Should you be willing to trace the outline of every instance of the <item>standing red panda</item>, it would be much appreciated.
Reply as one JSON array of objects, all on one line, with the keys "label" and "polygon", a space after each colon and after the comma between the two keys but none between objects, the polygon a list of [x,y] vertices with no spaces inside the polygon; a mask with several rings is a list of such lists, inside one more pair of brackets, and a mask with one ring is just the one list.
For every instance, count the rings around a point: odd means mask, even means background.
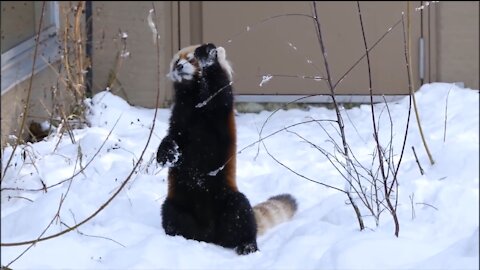
[{"label": "standing red panda", "polygon": [[157,153],[157,160],[162,166],[169,165],[168,180],[168,194],[162,206],[162,225],[167,235],[180,235],[186,238],[213,243],[229,248],[234,248],[238,254],[247,254],[258,250],[256,237],[277,224],[290,219],[297,209],[296,200],[290,195],[286,194],[275,196],[252,208],[248,200],[238,189],[236,183],[236,131],[232,87],[232,69],[226,58],[224,47],[215,47],[211,43],[186,47],[179,51],[171,61],[169,77],[173,81],[175,98],[170,119],[168,133],[159,146]]}]

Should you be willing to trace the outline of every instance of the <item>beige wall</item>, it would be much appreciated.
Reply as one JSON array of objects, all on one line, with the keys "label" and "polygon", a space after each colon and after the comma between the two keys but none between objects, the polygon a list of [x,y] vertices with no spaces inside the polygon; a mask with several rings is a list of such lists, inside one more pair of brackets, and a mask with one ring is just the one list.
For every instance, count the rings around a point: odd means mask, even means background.
[{"label": "beige wall", "polygon": [[[327,81],[318,82],[310,79],[275,77],[261,88],[259,85],[263,75],[271,74],[327,77],[312,18],[288,16],[262,21],[280,14],[312,14],[312,3],[305,1],[269,2],[221,2],[203,1],[201,10],[203,15],[203,41],[213,42],[226,48],[234,67],[236,81],[235,86],[236,94],[328,94]],[[340,78],[365,51],[359,21],[356,2],[322,2],[317,5],[333,81],[337,82]],[[388,34],[386,38],[370,53],[374,94],[406,94],[408,90],[407,76],[404,57],[404,47],[401,23]],[[406,10],[406,2],[368,2],[361,1],[361,5],[368,46],[370,46],[401,18],[402,12]],[[368,94],[368,76],[366,58],[338,85],[336,94],[361,95]],[[412,12],[412,52],[414,64],[418,62],[419,12]],[[416,85],[419,84],[417,65],[413,65]],[[291,43],[296,49],[289,45]]]},{"label": "beige wall", "polygon": [[[119,35],[122,31],[127,33],[126,46],[129,56],[121,58],[116,75],[117,80],[113,85],[112,92],[124,98],[131,104],[151,108],[155,106],[157,90],[157,82],[160,82],[160,105],[165,106],[167,101],[171,99],[171,85],[167,81],[166,75],[168,71],[168,65],[172,56],[172,25],[171,16],[172,2],[131,1],[122,2],[93,1],[93,10],[93,94],[106,88],[110,74],[115,70],[117,54],[122,52],[124,45]],[[160,55],[157,59],[156,46],[153,41],[153,34],[148,25],[147,17],[151,8],[154,2],[158,17],[157,26],[160,36],[159,42],[160,50]],[[161,70],[158,72],[158,65]]]},{"label": "beige wall", "polygon": [[[149,107],[154,107],[157,79],[161,86],[160,104],[165,107],[171,100],[171,84],[165,77],[170,59],[178,49],[188,45],[203,42],[212,42],[225,47],[234,68],[235,91],[236,95],[297,94],[328,93],[326,83],[300,78],[275,78],[263,86],[259,86],[262,76],[269,74],[319,76],[326,75],[313,23],[310,19],[299,17],[286,17],[260,23],[264,19],[278,14],[295,13],[311,14],[311,2],[292,1],[280,2],[175,1],[158,3],[161,54],[159,59],[161,72],[157,73],[155,49],[146,20],[152,2],[94,2],[94,57],[93,61],[94,93],[102,90],[107,84],[109,74],[115,67],[116,54],[122,50],[122,42],[118,35],[119,31],[128,32],[127,47],[130,57],[122,59],[117,77],[119,82],[111,90],[127,99],[131,104]],[[424,10],[423,25],[425,44],[425,82],[450,81],[474,81],[479,79],[471,73],[476,72],[473,59],[477,59],[478,39],[471,23],[463,31],[456,31],[454,22],[471,21],[478,17],[478,8],[469,8],[470,14],[447,11],[452,5],[454,9],[466,4],[445,3],[442,7],[442,2]],[[364,53],[356,6],[356,2],[328,2],[317,2],[323,29],[334,82]],[[371,53],[373,88],[374,93],[388,95],[405,94],[409,91],[404,56],[402,25],[400,23]],[[402,12],[406,11],[407,2],[377,2],[361,1],[368,44],[371,45],[401,17]],[[335,93],[347,95],[368,95],[367,67],[364,59],[339,85]],[[420,34],[420,12],[413,11],[421,2],[411,2],[412,22],[412,63],[415,89],[420,86],[418,67],[419,58],[418,41]],[[462,43],[460,51],[449,49],[451,31],[456,33],[455,42]],[[463,72],[465,79],[459,75],[458,70],[467,58],[470,62],[465,65],[469,73]],[[456,60],[458,68],[448,65]],[[463,58],[454,56],[462,50]],[[446,18],[443,13],[448,13],[451,18]],[[468,40],[477,40],[476,45]]]},{"label": "beige wall", "polygon": [[1,51],[2,53],[7,51],[19,43],[29,39],[34,34],[35,20],[35,4],[31,1],[1,1],[1,9],[6,10],[6,14],[1,16],[1,23],[2,27],[1,32]]},{"label": "beige wall", "polygon": [[[157,84],[161,84],[160,106],[167,106],[172,99],[171,84],[166,78],[171,57],[180,47],[201,42],[212,42],[225,47],[235,70],[235,88],[237,94],[293,94],[326,93],[325,83],[295,78],[275,78],[260,88],[261,75],[270,74],[301,75],[313,76],[326,74],[311,20],[298,17],[286,17],[259,24],[262,19],[280,14],[293,13],[311,14],[310,2],[235,2],[183,1],[154,2],[158,15],[157,26],[160,36],[160,57],[156,57],[156,46],[146,18],[153,2],[140,1],[120,2],[94,1],[93,6],[94,49],[93,54],[93,93],[99,92],[106,87],[110,72],[115,69],[115,56],[124,48],[119,32],[127,32],[126,49],[131,55],[122,59],[117,76],[118,80],[112,88],[113,92],[125,98],[133,105],[154,108]],[[424,29],[427,46],[427,58],[426,82],[465,82],[467,87],[479,89],[479,2],[442,2],[432,5],[424,17]],[[319,12],[325,36],[328,56],[335,80],[363,53],[355,2],[318,2]],[[375,93],[406,93],[406,77],[403,55],[403,40],[400,25],[371,53]],[[362,2],[367,38],[370,45],[395,22],[406,6],[406,2]],[[51,105],[51,87],[63,86],[55,72],[48,68],[35,75],[32,91],[32,105],[28,115],[33,119],[44,120]],[[1,96],[1,110],[2,146],[6,135],[18,128],[18,121],[26,96],[27,80]],[[338,89],[337,94],[365,94],[367,87],[366,64],[362,63],[342,83]],[[414,35],[413,46],[414,74],[418,86],[417,63],[418,59],[419,11],[413,14]],[[312,61],[316,66],[308,64],[307,60]],[[412,8],[420,3],[412,2]]]},{"label": "beige wall", "polygon": [[466,87],[475,89],[479,89],[479,22],[479,1],[466,2],[454,1],[456,2],[440,1],[438,8],[437,19],[438,31],[437,40],[438,48],[437,53],[438,81],[447,82],[464,82]]}]

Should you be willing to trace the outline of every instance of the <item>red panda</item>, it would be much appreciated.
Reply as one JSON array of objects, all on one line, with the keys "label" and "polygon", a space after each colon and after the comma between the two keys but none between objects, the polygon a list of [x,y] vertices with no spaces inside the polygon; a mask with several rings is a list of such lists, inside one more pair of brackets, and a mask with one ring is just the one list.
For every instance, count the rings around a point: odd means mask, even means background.
[{"label": "red panda", "polygon": [[247,254],[258,250],[256,237],[277,224],[290,219],[297,210],[296,200],[288,193],[272,197],[252,208],[246,196],[238,190],[236,183],[236,130],[232,86],[232,68],[227,60],[224,48],[209,44],[191,46],[181,49],[171,60],[169,76],[173,83],[175,93],[168,132],[159,145],[156,158],[160,166],[168,166],[168,194],[162,206],[162,225],[167,235],[180,235],[188,239],[208,242],[235,249],[238,254]]}]

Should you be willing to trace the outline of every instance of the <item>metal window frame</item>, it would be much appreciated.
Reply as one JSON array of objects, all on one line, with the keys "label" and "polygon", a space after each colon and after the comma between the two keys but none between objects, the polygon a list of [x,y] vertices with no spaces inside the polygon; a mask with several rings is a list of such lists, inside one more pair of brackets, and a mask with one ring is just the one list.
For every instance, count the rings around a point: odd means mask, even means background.
[{"label": "metal window frame", "polygon": [[[1,95],[3,95],[20,83],[32,75],[33,57],[36,44],[36,33],[34,36],[12,48],[1,55]],[[57,34],[60,27],[60,14],[58,1],[52,1],[47,4],[47,8],[49,9],[49,16],[46,17],[48,27],[43,30],[42,31],[39,36],[39,49],[42,52],[37,54],[37,59],[33,71],[33,76],[45,68],[50,64],[60,59],[60,55],[58,49],[59,44],[57,38]]]}]

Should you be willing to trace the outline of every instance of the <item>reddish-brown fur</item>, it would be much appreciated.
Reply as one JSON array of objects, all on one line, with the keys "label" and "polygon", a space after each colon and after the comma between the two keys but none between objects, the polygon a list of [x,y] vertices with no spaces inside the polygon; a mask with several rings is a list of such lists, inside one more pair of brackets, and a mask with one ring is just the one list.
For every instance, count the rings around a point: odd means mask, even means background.
[{"label": "reddish-brown fur", "polygon": [[[236,143],[233,143],[228,146],[229,148],[228,152],[230,157],[230,159],[226,165],[225,164],[225,169],[227,180],[227,185],[234,191],[238,191],[237,185],[236,182]],[[235,114],[233,110],[232,110],[229,115],[228,122],[228,130],[233,141],[236,142],[236,135]]]}]

